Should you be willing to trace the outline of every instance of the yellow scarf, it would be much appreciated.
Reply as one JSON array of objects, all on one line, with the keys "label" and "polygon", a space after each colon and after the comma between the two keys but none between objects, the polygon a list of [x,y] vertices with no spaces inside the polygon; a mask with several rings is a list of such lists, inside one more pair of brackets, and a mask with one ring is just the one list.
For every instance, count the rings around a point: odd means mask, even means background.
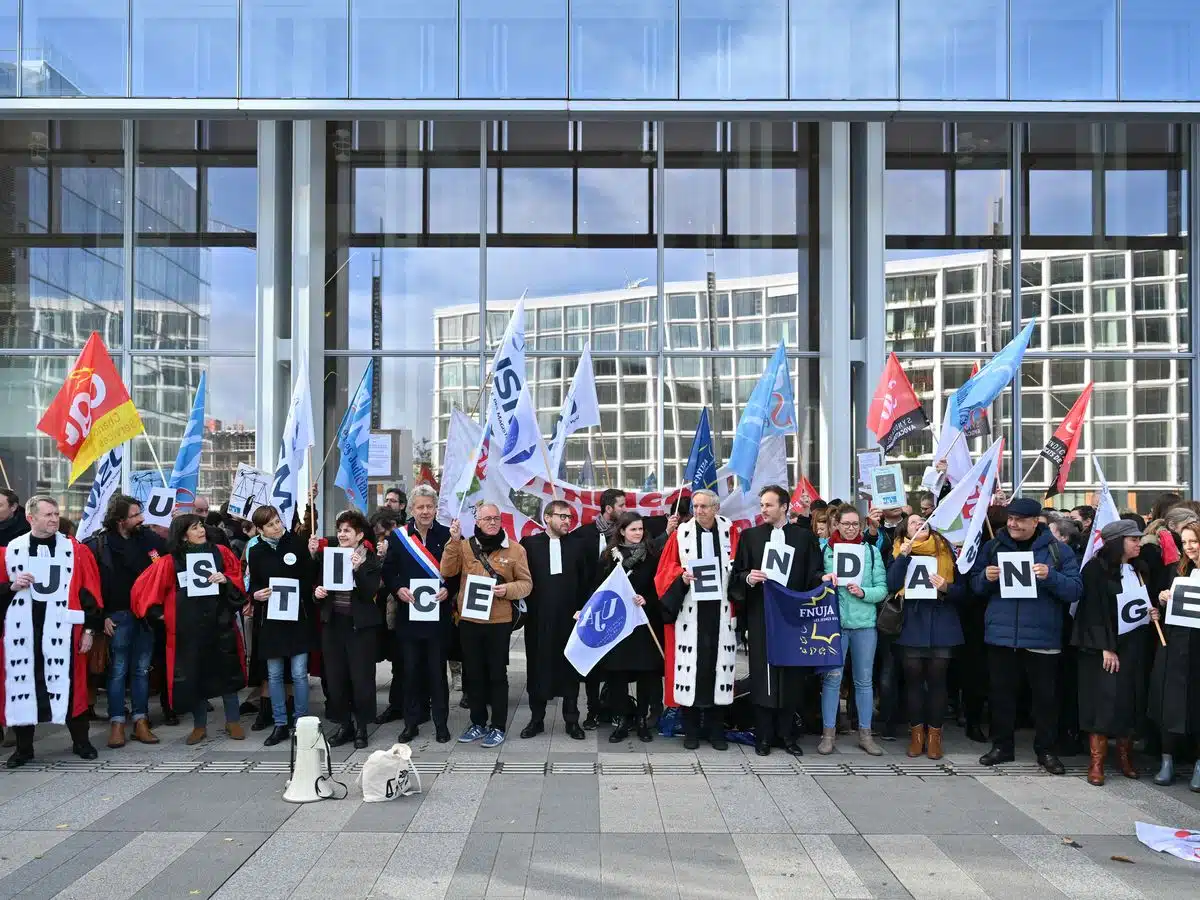
[{"label": "yellow scarf", "polygon": [[[956,572],[956,564],[951,548],[945,540],[937,538],[933,534],[929,534],[924,538],[913,542],[911,547],[910,556],[923,556],[936,558],[937,564],[937,574],[943,578],[948,585],[953,583]],[[898,556],[905,539],[897,539],[894,545],[894,556]]]}]

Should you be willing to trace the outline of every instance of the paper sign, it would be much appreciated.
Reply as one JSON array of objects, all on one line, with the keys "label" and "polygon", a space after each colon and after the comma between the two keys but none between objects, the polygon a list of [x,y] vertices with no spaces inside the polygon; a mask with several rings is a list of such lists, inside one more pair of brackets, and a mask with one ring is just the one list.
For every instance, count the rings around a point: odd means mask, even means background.
[{"label": "paper sign", "polygon": [[862,544],[837,544],[834,548],[834,571],[837,587],[844,587],[852,585],[861,586],[864,575],[866,551],[866,546]]},{"label": "paper sign", "polygon": [[692,596],[695,601],[709,601],[722,599],[723,595],[720,560],[714,556],[692,560],[686,564],[695,579],[691,586]]},{"label": "paper sign", "polygon": [[184,561],[184,572],[187,580],[182,584],[188,597],[201,597],[218,595],[220,586],[209,581],[209,577],[217,571],[214,554],[210,552],[190,552],[185,554]]},{"label": "paper sign", "polygon": [[392,473],[392,434],[371,433],[369,437],[368,454],[368,477],[390,477]]},{"label": "paper sign", "polygon": [[937,590],[932,581],[932,576],[937,572],[936,559],[928,556],[914,556],[909,558],[909,563],[905,579],[905,598],[913,600],[937,599]]},{"label": "paper sign", "polygon": [[1172,583],[1165,618],[1166,624],[1191,628],[1200,628],[1200,581],[1192,578],[1175,578]]},{"label": "paper sign", "polygon": [[254,509],[260,506],[269,505],[269,491],[274,478],[272,474],[254,468],[244,463],[240,463],[235,475],[229,500],[228,510],[231,515],[244,519],[249,520]]},{"label": "paper sign", "polygon": [[883,454],[880,448],[858,452],[857,457],[859,473],[859,485],[865,488],[870,488],[872,484],[871,477],[873,469],[883,464]]},{"label": "paper sign", "polygon": [[928,466],[924,471],[921,483],[921,488],[932,494],[935,499],[939,497],[947,479],[946,473],[939,472],[934,466]]},{"label": "paper sign", "polygon": [[1033,570],[1035,557],[1031,551],[997,553],[997,564],[1000,570],[1000,596],[1007,599],[1032,599],[1037,597],[1037,585]]},{"label": "paper sign", "polygon": [[269,578],[269,585],[271,592],[267,602],[266,618],[270,620],[291,621],[298,621],[301,602],[299,580],[291,578]]},{"label": "paper sign", "polygon": [[795,549],[783,542],[777,542],[771,539],[765,546],[760,568],[766,575],[768,579],[786,587],[795,554]]},{"label": "paper sign", "polygon": [[549,540],[549,562],[551,575],[562,575],[562,551],[560,539],[551,537]]},{"label": "paper sign", "polygon": [[352,559],[353,550],[349,548],[333,547],[326,547],[323,552],[323,570],[322,585],[328,591],[352,591],[354,586]]},{"label": "paper sign", "polygon": [[170,526],[174,509],[176,497],[176,488],[160,487],[152,489],[142,512],[145,524],[166,527]]},{"label": "paper sign", "polygon": [[904,505],[906,498],[906,494],[903,483],[903,472],[900,466],[895,464],[875,467],[871,474],[872,496],[872,505],[880,509],[898,508]]},{"label": "paper sign", "polygon": [[497,583],[495,579],[488,577],[476,575],[468,575],[463,590],[463,603],[461,618],[483,622],[489,621],[494,600],[493,591]]},{"label": "paper sign", "polygon": [[1122,582],[1122,590],[1117,596],[1118,626],[1118,634],[1122,635],[1149,624],[1149,595],[1146,585],[1142,583],[1132,566],[1125,564],[1121,565]]},{"label": "paper sign", "polygon": [[409,620],[413,622],[426,621],[438,621],[440,617],[439,603],[435,598],[441,587],[440,579],[411,579],[409,583],[409,589],[413,596],[413,603],[409,605]]}]

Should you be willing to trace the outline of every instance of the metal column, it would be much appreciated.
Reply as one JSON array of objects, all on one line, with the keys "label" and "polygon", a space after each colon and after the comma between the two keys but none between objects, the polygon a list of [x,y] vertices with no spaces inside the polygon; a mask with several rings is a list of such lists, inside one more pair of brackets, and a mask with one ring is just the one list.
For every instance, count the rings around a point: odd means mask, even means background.
[{"label": "metal column", "polygon": [[[1024,186],[1022,174],[1022,146],[1025,126],[1021,123],[1013,123],[1010,127],[1010,226],[1011,242],[1010,266],[1012,339],[1016,338],[1021,329],[1022,307],[1021,297],[1023,280],[1021,274],[1022,237],[1024,225]],[[1024,472],[1022,449],[1021,390],[1022,372],[1020,366],[1014,375],[1011,390],[1011,422],[1010,433],[1011,473],[1014,489]]]},{"label": "metal column", "polygon": [[851,374],[850,205],[850,126],[848,122],[823,122],[819,125],[820,313],[820,400],[819,423],[820,490],[825,497],[853,497],[851,421],[847,413],[851,399]]},{"label": "metal column", "polygon": [[1188,264],[1188,297],[1190,370],[1188,374],[1189,404],[1190,449],[1189,453],[1190,471],[1180,474],[1189,478],[1191,496],[1195,498],[1200,487],[1200,365],[1200,280],[1192,271],[1200,260],[1200,229],[1196,226],[1200,221],[1200,191],[1196,184],[1196,179],[1200,174],[1200,125],[1192,124],[1189,128],[1188,157],[1188,229],[1187,242],[1189,259]]},{"label": "metal column", "polygon": [[875,383],[883,369],[885,360],[885,234],[884,211],[885,129],[884,123],[853,123],[851,127],[851,223],[850,284],[856,329],[851,346],[857,373],[854,386],[855,414],[853,423],[855,444],[859,449],[874,446],[877,442],[867,428],[867,415]]}]

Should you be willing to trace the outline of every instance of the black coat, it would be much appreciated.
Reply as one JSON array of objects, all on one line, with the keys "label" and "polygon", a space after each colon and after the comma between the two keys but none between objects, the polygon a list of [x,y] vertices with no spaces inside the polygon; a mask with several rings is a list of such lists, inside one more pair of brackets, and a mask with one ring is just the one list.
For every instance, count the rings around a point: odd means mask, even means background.
[{"label": "black coat", "polygon": [[119,537],[114,540],[107,530],[100,530],[83,543],[92,551],[99,569],[106,617],[116,612],[130,609],[132,587],[138,576],[150,566],[155,559],[166,554],[166,543],[151,528],[139,527],[126,540]]},{"label": "black coat", "polygon": [[[746,616],[750,663],[751,700],[756,705],[776,709],[794,708],[801,702],[804,680],[813,670],[806,668],[768,666],[764,589],[762,585],[751,586],[746,581],[749,571],[760,568],[765,548],[771,536],[772,526],[763,524],[741,532],[730,579],[730,598],[738,605],[739,613]],[[789,523],[783,528],[785,542],[796,550],[786,587],[796,591],[808,591],[820,585],[824,572],[824,557],[818,541],[811,531]]]},{"label": "black coat", "polygon": [[602,553],[600,532],[595,523],[591,522],[576,529],[568,535],[568,540],[579,543],[587,566],[587,586],[589,593],[593,592],[603,578],[601,561]]},{"label": "black coat", "polygon": [[[377,554],[368,547],[364,561],[354,572],[354,588],[351,594],[352,601],[351,612],[355,629],[375,628],[385,625],[385,615],[376,602],[376,595],[382,582],[382,564]],[[315,600],[319,609],[320,621],[325,624],[329,623],[333,613],[334,598],[331,592],[322,600]],[[323,548],[312,559],[312,583],[314,587],[319,586],[323,578]]]},{"label": "black coat", "polygon": [[[1157,646],[1150,680],[1147,712],[1150,719],[1166,732],[1200,738],[1200,630],[1177,625],[1162,624],[1167,646]],[[1162,591],[1170,588],[1170,579],[1160,586]],[[1157,603],[1157,594],[1151,597]],[[1157,604],[1160,611],[1165,608]],[[1189,572],[1194,568],[1189,564]]]},{"label": "black coat", "polygon": [[[294,578],[300,581],[300,608],[298,621],[272,620],[266,617],[268,602],[252,600],[254,630],[255,656],[260,659],[285,658],[310,652],[315,646],[315,611],[312,598],[311,565],[306,546],[302,540],[294,534],[285,532],[275,549],[262,537],[248,551],[249,584],[248,593],[252,595],[261,589],[268,588],[271,578]],[[290,555],[292,562],[287,562]]]},{"label": "black coat", "polygon": [[[598,669],[609,674],[630,675],[630,681],[639,674],[652,673],[660,677],[664,674],[664,656],[660,649],[664,639],[663,609],[655,586],[655,578],[663,541],[647,537],[648,549],[647,557],[626,571],[634,591],[646,601],[643,608],[650,623],[649,630],[644,626],[637,627],[622,641],[616,644],[601,660]],[[601,581],[615,569],[616,562],[610,555],[601,562]],[[631,551],[618,547],[624,561],[629,557]],[[650,628],[658,639],[656,646]]]},{"label": "black coat", "polygon": [[[395,632],[404,640],[449,640],[455,598],[458,594],[460,575],[443,579],[449,599],[440,604],[440,618],[438,622],[410,621],[409,616],[410,605],[403,602],[398,603],[395,619]],[[388,595],[396,595],[401,588],[407,588],[412,579],[426,579],[440,576],[431,576],[412,556],[399,534],[394,532],[388,537],[386,555],[382,565],[382,580]],[[449,528],[434,521],[428,532],[425,546],[439,563],[446,544],[449,540]],[[406,525],[406,530],[417,542],[421,541],[420,532],[411,518]]]},{"label": "black coat", "polygon": [[543,701],[568,694],[574,697],[581,677],[564,655],[566,644],[575,625],[574,614],[581,609],[591,594],[588,585],[590,570],[583,542],[564,539],[560,541],[562,574],[550,575],[550,537],[543,533],[523,538],[520,545],[525,549],[533,586],[532,592],[526,599],[528,615],[524,629],[524,635],[528,672],[528,688],[530,697]]}]

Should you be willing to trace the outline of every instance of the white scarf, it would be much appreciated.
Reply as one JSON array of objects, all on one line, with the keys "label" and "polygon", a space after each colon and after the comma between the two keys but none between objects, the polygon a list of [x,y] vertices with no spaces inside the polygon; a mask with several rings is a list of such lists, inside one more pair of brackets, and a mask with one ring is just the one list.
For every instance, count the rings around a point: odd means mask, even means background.
[{"label": "white scarf", "polygon": [[[75,559],[72,541],[65,535],[57,534],[51,565],[61,568],[56,591],[46,592],[54,578],[47,584],[39,584],[16,593],[7,611],[4,624],[5,680],[6,701],[5,722],[8,726],[37,725],[38,721],[37,685],[35,663],[33,602],[46,603],[46,610],[41,645],[44,663],[45,688],[48,695],[54,724],[65,724],[71,705],[71,669],[75,650],[74,627],[84,621],[83,611],[68,608]],[[31,534],[27,533],[11,541],[6,551],[7,576],[10,582],[28,567]],[[38,548],[38,558],[52,559],[44,545]]]},{"label": "white scarf", "polygon": [[[723,596],[720,602],[721,608],[713,702],[717,705],[730,705],[733,699],[736,658],[736,619],[732,614],[732,607],[726,595],[732,564],[731,541],[731,522],[727,519],[718,515],[716,525],[719,546],[714,548],[722,563],[721,575]],[[669,673],[673,678],[675,703],[687,707],[694,705],[698,657],[698,605],[689,589],[675,624],[675,672]],[[694,519],[678,526],[678,544],[680,563],[686,568],[689,561],[700,558],[697,554],[697,525]]]}]

